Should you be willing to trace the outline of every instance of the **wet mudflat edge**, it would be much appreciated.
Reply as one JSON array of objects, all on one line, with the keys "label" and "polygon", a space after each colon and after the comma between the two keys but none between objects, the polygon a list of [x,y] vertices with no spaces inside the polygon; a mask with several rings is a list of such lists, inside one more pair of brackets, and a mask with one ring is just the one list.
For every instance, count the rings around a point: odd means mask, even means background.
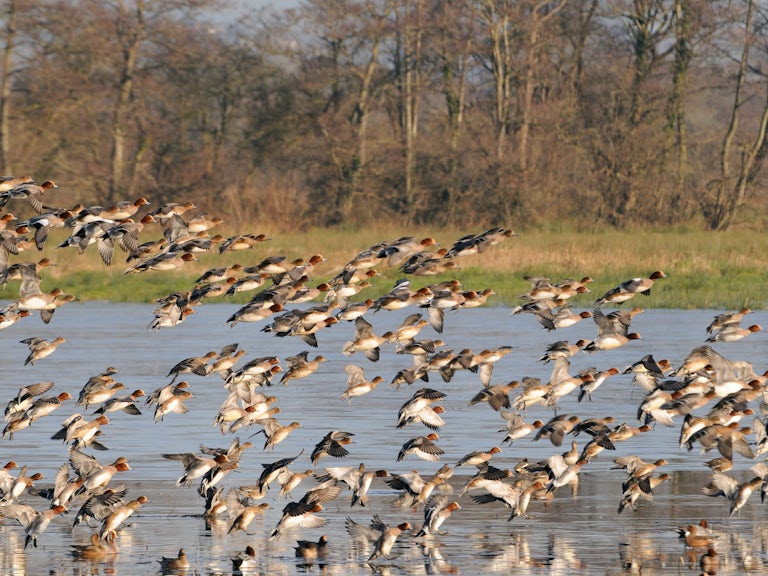
[{"label": "wet mudflat edge", "polygon": [[[132,499],[143,493],[149,500],[118,538],[120,553],[110,561],[94,563],[72,559],[70,544],[87,544],[91,531],[81,526],[71,533],[73,511],[59,519],[39,538],[39,548],[23,550],[24,532],[14,521],[0,521],[0,574],[129,574],[160,573],[160,556],[173,556],[184,546],[193,567],[191,574],[232,574],[230,558],[250,544],[256,549],[259,567],[250,573],[277,574],[430,574],[434,573],[597,574],[659,574],[698,573],[698,559],[704,550],[686,550],[674,529],[705,518],[722,533],[715,543],[723,575],[768,570],[768,531],[765,506],[755,493],[739,517],[729,518],[727,499],[702,496],[701,490],[711,476],[703,462],[717,456],[678,448],[679,427],[656,426],[653,431],[619,444],[615,452],[605,451],[583,468],[577,495],[562,487],[548,506],[535,501],[528,510],[532,518],[507,521],[509,514],[503,506],[474,504],[468,494],[459,499],[462,506],[443,526],[445,533],[420,543],[403,535],[389,560],[372,566],[364,562],[372,549],[353,545],[343,525],[347,516],[366,525],[376,512],[388,523],[408,521],[418,530],[423,520],[423,506],[414,511],[393,505],[397,494],[376,480],[369,507],[349,509],[349,492],[325,507],[325,528],[289,531],[275,543],[267,540],[286,502],[277,498],[278,486],[274,484],[266,500],[272,508],[250,526],[251,535],[227,532],[227,522],[207,526],[201,515],[203,502],[194,489],[174,486],[182,468],[160,453],[197,451],[200,445],[227,447],[234,435],[223,435],[211,423],[225,395],[220,379],[191,377],[190,413],[153,423],[151,408],[139,417],[115,413],[103,433],[108,452],[88,452],[105,462],[125,454],[133,468],[112,483],[125,483]],[[297,419],[304,425],[272,453],[262,451],[263,436],[249,438],[256,445],[244,455],[241,467],[223,480],[226,487],[255,484],[264,463],[305,452],[295,468],[311,468],[307,452],[329,429],[346,429],[356,434],[347,459],[323,458],[316,467],[365,465],[401,474],[416,468],[424,476],[474,450],[500,444],[503,421],[484,404],[470,407],[467,401],[481,388],[475,374],[459,373],[449,384],[437,379],[395,389],[383,385],[367,396],[348,402],[338,400],[345,387],[344,366],[350,362],[364,367],[367,375],[381,374],[387,382],[412,360],[387,352],[376,365],[359,356],[345,357],[339,352],[353,329],[344,325],[320,334],[318,352],[329,356],[329,362],[311,378],[264,390],[278,397],[281,423]],[[75,395],[89,377],[114,364],[127,391],[140,387],[148,391],[168,383],[167,372],[178,360],[238,341],[249,358],[273,354],[282,358],[308,348],[296,339],[272,337],[259,331],[263,324],[226,327],[223,320],[237,307],[206,304],[182,326],[153,335],[144,330],[151,316],[151,306],[89,303],[62,307],[51,325],[1,331],[2,394],[9,398],[21,385],[48,379]],[[549,334],[537,327],[533,318],[510,317],[507,309],[481,309],[446,315],[446,340],[453,349],[514,345],[516,349],[494,369],[493,383],[502,383],[528,375],[547,379],[552,368],[537,361],[548,342],[593,336],[593,324]],[[591,365],[622,368],[649,353],[678,365],[691,349],[700,344],[713,311],[646,311],[633,324],[644,338],[616,351],[573,357],[571,373]],[[423,385],[445,391],[446,427],[440,431],[440,445],[446,452],[441,462],[429,463],[410,457],[398,463],[394,460],[402,442],[427,430],[423,427],[394,430],[398,407]],[[71,404],[0,444],[0,461],[14,460],[44,474],[40,487],[48,485],[67,456],[66,446],[49,438],[77,408]],[[637,511],[617,512],[624,472],[611,469],[613,457],[635,453],[647,460],[666,457],[672,480],[657,488],[653,502],[639,501]],[[613,415],[617,422],[636,424],[636,409],[644,394],[626,376],[616,376],[598,389],[591,403],[577,403],[574,394],[562,400],[557,411],[587,417]],[[511,468],[524,457],[533,462],[570,448],[570,435],[561,448],[529,437],[503,447],[491,462],[499,468]],[[65,334],[69,344],[33,367],[24,367],[20,339],[35,335],[47,337]],[[758,374],[765,370],[765,335],[757,334],[752,341],[717,346],[728,358],[752,361]],[[317,540],[322,533],[328,535],[330,553],[324,565],[303,566],[294,559],[295,539]],[[397,325],[405,314],[377,314],[371,320],[378,334]],[[752,461],[737,457],[731,475],[743,481],[749,478]],[[553,410],[533,406],[525,416],[526,421],[551,418]],[[472,470],[458,470],[451,482],[457,493]],[[26,501],[40,509],[43,500],[25,496]],[[84,323],[84,319],[109,317],[109,322]],[[238,433],[244,442],[254,430]],[[588,440],[577,436],[580,447]]]},{"label": "wet mudflat edge", "polygon": [[[151,500],[119,535],[119,554],[103,562],[75,561],[68,551],[72,543],[87,544],[91,530],[81,526],[70,532],[72,513],[58,520],[41,538],[39,548],[23,551],[23,534],[16,526],[0,525],[0,574],[111,574],[160,573],[159,556],[173,556],[183,545],[193,566],[189,573],[232,574],[230,558],[250,544],[256,551],[260,569],[246,573],[289,574],[300,572],[338,574],[399,573],[524,573],[664,574],[690,571],[704,551],[686,548],[675,532],[676,527],[708,518],[711,526],[722,533],[715,545],[721,560],[721,573],[739,574],[749,569],[762,574],[768,567],[768,528],[763,521],[765,512],[756,499],[736,518],[725,517],[722,503],[703,496],[690,496],[708,477],[702,472],[678,472],[652,502],[640,502],[637,512],[616,513],[622,476],[619,471],[583,474],[576,495],[564,487],[550,503],[534,502],[529,509],[530,519],[507,520],[508,514],[502,507],[472,504],[468,495],[461,498],[462,507],[444,526],[445,534],[422,539],[402,535],[390,559],[373,566],[365,562],[372,548],[352,543],[343,525],[347,515],[366,524],[375,510],[388,524],[406,521],[419,528],[423,519],[422,509],[415,511],[395,504],[396,493],[385,488],[373,490],[368,510],[350,509],[348,493],[329,505],[322,515],[329,521],[325,527],[312,530],[291,530],[274,543],[267,538],[280,515],[275,506],[250,526],[251,535],[227,533],[227,520],[208,524],[200,515],[200,499],[192,488],[175,488],[172,481],[126,483],[131,494],[144,494]],[[305,566],[293,557],[296,538],[316,540],[323,533],[329,537],[329,555],[321,565]],[[456,494],[467,477],[453,477],[451,484]]]}]

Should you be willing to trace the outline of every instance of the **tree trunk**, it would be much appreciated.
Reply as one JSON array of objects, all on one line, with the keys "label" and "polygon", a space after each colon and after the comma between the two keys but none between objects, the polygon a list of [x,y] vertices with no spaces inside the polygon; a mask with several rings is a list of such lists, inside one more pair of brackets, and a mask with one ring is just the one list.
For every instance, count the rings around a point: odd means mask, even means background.
[{"label": "tree trunk", "polygon": [[13,167],[11,163],[11,140],[10,117],[12,78],[12,63],[15,46],[17,9],[15,0],[9,0],[6,21],[6,41],[3,56],[2,76],[0,80],[0,173],[9,175],[13,175]]},{"label": "tree trunk", "polygon": [[355,105],[350,120],[355,136],[355,151],[350,163],[346,168],[345,183],[343,184],[344,192],[341,196],[340,214],[343,219],[351,218],[354,199],[358,192],[361,173],[367,162],[367,144],[368,110],[371,98],[372,85],[379,58],[380,44],[380,39],[378,35],[373,41],[368,62],[360,77],[360,87]]},{"label": "tree trunk", "polygon": [[442,194],[444,198],[442,213],[446,221],[454,222],[460,189],[460,178],[459,145],[464,123],[469,64],[474,44],[474,36],[470,27],[477,21],[473,4],[464,5],[469,9],[466,13],[461,10],[452,10],[444,3],[439,3],[439,14],[436,19],[439,23],[439,46],[437,55],[443,96],[445,100],[449,154],[447,160]]},{"label": "tree trunk", "polygon": [[410,2],[406,2],[408,14],[408,25],[406,29],[405,41],[406,55],[405,100],[405,186],[406,215],[410,224],[416,212],[416,187],[414,182],[416,151],[416,140],[419,130],[419,99],[421,87],[421,63],[422,25],[421,18],[422,4],[421,0],[415,0],[414,12],[411,17]]},{"label": "tree trunk", "polygon": [[674,172],[675,182],[671,200],[671,208],[675,210],[679,208],[680,200],[684,193],[688,169],[688,156],[686,122],[686,90],[688,78],[688,70],[692,55],[691,42],[690,0],[675,0],[675,41],[672,85],[672,91],[668,102],[667,127],[670,142],[668,147],[674,151],[676,164]]},{"label": "tree trunk", "polygon": [[540,36],[542,29],[565,5],[568,0],[560,0],[554,7],[551,2],[541,2],[533,7],[530,20],[528,24],[528,42],[525,66],[525,75],[521,108],[521,119],[518,137],[518,162],[524,179],[526,178],[529,164],[529,153],[531,133],[533,122],[533,113],[536,78],[540,62],[539,54]]},{"label": "tree trunk", "polygon": [[714,205],[709,218],[709,225],[712,230],[725,230],[729,228],[738,209],[745,204],[749,184],[754,175],[757,160],[765,142],[766,128],[768,121],[768,102],[765,103],[757,135],[752,145],[742,152],[738,173],[734,176],[731,164],[731,153],[739,122],[745,81],[749,66],[748,61],[752,38],[753,0],[748,0],[744,29],[745,33],[742,53],[738,69],[734,99],[729,126],[724,139],[720,157],[721,177],[716,184],[717,192]]},{"label": "tree trunk", "polygon": [[405,188],[405,210],[409,221],[414,217],[416,196],[414,180],[415,145],[418,129],[418,122],[420,87],[420,67],[422,38],[421,17],[422,0],[414,0],[416,5],[412,5],[411,0],[406,0],[404,7],[404,17],[401,24],[402,30],[400,35],[401,51],[399,81],[401,99],[400,112],[400,121],[403,138],[404,174]]},{"label": "tree trunk", "polygon": [[133,80],[144,37],[143,0],[136,0],[136,23],[131,23],[123,2],[118,3],[119,12],[117,26],[123,49],[123,57],[121,75],[119,82],[119,91],[113,118],[112,137],[111,172],[108,194],[108,201],[113,202],[119,199],[123,194],[126,188],[126,163],[125,159],[129,121],[131,116],[130,112],[133,93]]},{"label": "tree trunk", "polygon": [[483,12],[483,20],[488,29],[489,53],[490,66],[494,81],[494,88],[496,143],[496,158],[500,163],[503,159],[507,141],[510,131],[511,113],[512,58],[509,34],[510,18],[506,5],[502,5],[502,14],[497,9],[497,3],[493,0],[485,0]]}]

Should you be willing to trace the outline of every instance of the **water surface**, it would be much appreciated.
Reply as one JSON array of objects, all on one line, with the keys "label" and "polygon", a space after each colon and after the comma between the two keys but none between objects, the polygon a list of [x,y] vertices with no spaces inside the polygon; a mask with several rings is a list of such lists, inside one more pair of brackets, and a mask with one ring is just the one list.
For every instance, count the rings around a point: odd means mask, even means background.
[{"label": "water surface", "polygon": [[[272,508],[245,533],[227,534],[227,521],[208,527],[201,515],[204,505],[194,488],[175,487],[182,465],[162,458],[161,452],[197,452],[200,445],[227,447],[232,438],[211,425],[226,392],[218,375],[205,378],[187,375],[193,394],[187,415],[173,414],[154,424],[150,407],[140,416],[111,414],[102,439],[110,452],[88,452],[104,463],[126,455],[133,469],[112,481],[126,483],[131,499],[143,493],[151,499],[119,536],[120,555],[103,564],[72,560],[69,545],[87,542],[91,531],[82,526],[71,532],[72,512],[58,519],[39,539],[39,548],[23,551],[24,531],[13,520],[0,523],[0,572],[10,574],[159,573],[159,557],[173,555],[184,546],[198,574],[231,574],[230,557],[251,544],[257,551],[262,574],[317,573],[342,574],[463,572],[556,574],[687,573],[702,551],[687,551],[675,534],[677,526],[706,518],[724,532],[717,544],[724,568],[720,573],[741,573],[745,566],[766,569],[766,512],[756,494],[737,518],[728,518],[728,501],[700,495],[710,475],[703,462],[716,456],[678,448],[678,429],[660,426],[601,455],[584,467],[577,495],[562,488],[548,507],[534,501],[529,510],[532,519],[507,522],[508,512],[500,506],[474,504],[467,495],[443,528],[445,534],[420,543],[404,535],[388,561],[373,567],[364,562],[370,552],[351,545],[343,523],[347,516],[366,524],[375,512],[388,522],[421,526],[424,511],[395,506],[396,493],[376,480],[369,507],[350,509],[348,492],[329,504],[321,515],[329,521],[322,529],[291,531],[274,543],[267,540],[285,502],[277,499],[277,484],[266,498]],[[318,333],[319,352],[330,358],[312,377],[264,390],[278,397],[281,424],[296,420],[304,425],[271,453],[262,451],[263,435],[250,438],[256,446],[244,453],[240,468],[224,480],[225,488],[256,483],[263,464],[304,451],[292,469],[312,468],[308,458],[315,443],[329,430],[340,429],[356,434],[347,459],[323,458],[317,466],[358,466],[400,473],[415,469],[427,477],[443,463],[453,464],[469,451],[500,445],[504,421],[485,404],[467,405],[481,386],[477,374],[459,371],[449,384],[432,375],[430,382],[392,388],[385,383],[370,394],[349,402],[338,399],[346,387],[345,365],[353,362],[388,382],[412,361],[386,344],[376,364],[359,355],[342,356],[342,345],[353,336],[353,326],[345,322]],[[238,307],[226,304],[203,304],[183,325],[150,333],[151,305],[73,302],[57,311],[50,325],[30,318],[0,333],[1,390],[7,399],[21,386],[48,379],[56,383],[54,391],[68,391],[75,397],[88,378],[113,365],[127,393],[139,387],[148,393],[170,381],[166,374],[179,360],[236,342],[247,352],[242,361],[275,354],[281,359],[309,348],[297,338],[277,338],[260,330],[266,322],[229,327],[224,322]],[[507,308],[484,308],[447,313],[442,338],[454,351],[512,345],[515,350],[495,365],[493,384],[535,376],[547,381],[552,367],[537,361],[549,342],[595,337],[595,324],[589,320],[563,331],[547,333],[528,315],[512,316]],[[587,366],[624,368],[649,352],[678,366],[691,349],[702,344],[714,311],[649,310],[635,318],[633,327],[643,338],[617,350],[574,356],[571,374]],[[1,443],[0,460],[13,460],[45,475],[39,486],[47,486],[67,456],[67,446],[50,439],[66,416],[84,411],[70,400],[61,409]],[[421,425],[394,429],[398,408],[424,384],[447,393],[439,445],[446,451],[440,463],[428,463],[411,456],[399,463],[394,460],[404,441],[429,431]],[[638,512],[617,513],[624,471],[611,469],[613,457],[635,453],[648,461],[666,457],[673,479],[660,487],[653,502],[640,501]],[[630,374],[609,378],[590,402],[578,403],[575,393],[561,400],[558,412],[586,417],[607,416],[636,425],[636,409],[644,393],[632,385]],[[491,462],[501,468],[511,467],[523,458],[536,461],[567,449],[528,437],[504,448]],[[758,374],[766,370],[766,336],[759,332],[742,341],[714,345],[727,358],[752,361]],[[315,539],[327,533],[331,552],[324,565],[305,567],[294,562],[293,547],[297,538]],[[27,349],[19,340],[32,336],[68,338],[52,356],[24,368]],[[396,327],[409,311],[368,314],[377,335]],[[751,462],[737,456],[731,476],[748,480]],[[551,418],[552,410],[537,406],[528,410],[526,421]],[[473,470],[458,470],[452,482],[458,490]],[[47,506],[42,499],[27,495],[24,500],[38,509]],[[767,321],[757,312],[749,323]],[[243,442],[255,430],[239,431]],[[421,336],[437,337],[428,326]],[[298,498],[311,483],[295,490]]]}]

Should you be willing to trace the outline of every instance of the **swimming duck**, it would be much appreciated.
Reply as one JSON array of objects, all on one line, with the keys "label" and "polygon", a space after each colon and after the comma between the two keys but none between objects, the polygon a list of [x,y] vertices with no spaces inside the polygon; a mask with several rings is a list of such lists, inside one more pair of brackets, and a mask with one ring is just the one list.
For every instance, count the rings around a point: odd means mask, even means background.
[{"label": "swimming duck", "polygon": [[717,552],[712,548],[708,548],[707,552],[701,556],[699,564],[703,573],[707,575],[712,575],[716,574],[720,566],[720,564]]},{"label": "swimming duck", "polygon": [[686,546],[693,548],[706,548],[710,547],[719,534],[709,528],[706,520],[701,520],[699,524],[689,524],[684,527],[677,528],[678,535],[685,540]]},{"label": "swimming duck", "polygon": [[92,533],[91,535],[89,544],[74,544],[70,546],[70,552],[74,557],[94,561],[100,561],[105,559],[110,552],[110,549],[100,541],[98,533]]},{"label": "swimming duck", "polygon": [[161,566],[161,570],[164,574],[178,572],[184,572],[190,569],[191,566],[186,554],[184,548],[180,548],[176,557],[167,557],[163,556],[160,561]]},{"label": "swimming duck", "polygon": [[295,557],[304,559],[305,560],[313,560],[324,557],[328,554],[327,548],[328,538],[323,534],[317,542],[302,540],[297,540],[297,545],[294,547],[295,551]]},{"label": "swimming duck", "polygon": [[231,558],[232,561],[233,571],[241,573],[249,572],[258,568],[259,564],[253,547],[249,545],[250,546],[246,546],[245,550],[237,555]]}]

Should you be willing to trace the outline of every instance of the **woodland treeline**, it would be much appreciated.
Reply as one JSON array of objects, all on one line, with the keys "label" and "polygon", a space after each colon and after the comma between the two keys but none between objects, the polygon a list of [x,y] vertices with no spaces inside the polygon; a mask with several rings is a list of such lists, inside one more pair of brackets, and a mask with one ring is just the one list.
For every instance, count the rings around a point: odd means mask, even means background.
[{"label": "woodland treeline", "polygon": [[380,221],[402,224],[548,226],[569,222],[581,227],[692,224],[719,231],[734,226],[762,226],[766,220],[765,132],[768,121],[768,0],[306,0],[292,9],[255,12],[208,0],[2,0],[2,73],[0,89],[0,174],[55,179],[70,201],[103,204],[144,195],[154,201],[189,200],[235,224],[267,221],[285,227]]}]

